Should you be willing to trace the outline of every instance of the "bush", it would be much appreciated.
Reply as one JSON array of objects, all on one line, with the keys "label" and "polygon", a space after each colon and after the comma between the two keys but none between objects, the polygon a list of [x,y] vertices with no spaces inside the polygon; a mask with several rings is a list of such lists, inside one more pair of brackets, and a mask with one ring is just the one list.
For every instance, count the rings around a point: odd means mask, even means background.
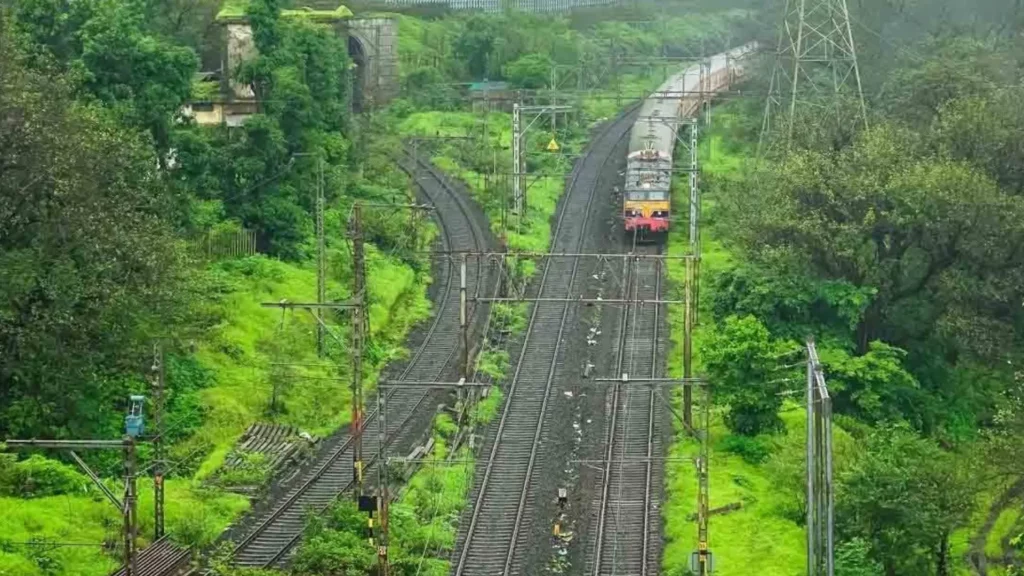
[{"label": "bush", "polygon": [[221,473],[218,479],[218,483],[223,486],[262,486],[269,480],[271,470],[265,454],[259,453],[250,453],[242,455],[242,461],[236,466]]},{"label": "bush", "polygon": [[0,494],[16,497],[31,498],[73,493],[87,491],[91,482],[71,466],[39,455],[33,455],[20,462],[14,462],[13,455],[1,455],[0,460]]},{"label": "bush", "polygon": [[727,436],[721,441],[720,448],[724,450],[740,456],[745,462],[756,465],[763,463],[771,457],[775,450],[775,445],[769,437],[763,436],[757,436],[753,437],[733,434]]},{"label": "bush", "polygon": [[500,384],[506,379],[510,361],[509,353],[505,350],[487,349],[478,356],[476,364],[476,370],[481,374],[490,378],[493,383]]},{"label": "bush", "polygon": [[348,576],[363,576],[370,573],[376,564],[375,550],[362,535],[366,519],[357,509],[354,503],[346,500],[337,503],[329,509],[325,515],[311,515],[308,520],[303,543],[297,552],[293,563],[294,573],[300,575]]},{"label": "bush", "polygon": [[496,386],[492,386],[487,397],[481,400],[473,407],[472,414],[473,421],[480,426],[490,423],[497,415],[502,403],[503,395],[502,390]]}]

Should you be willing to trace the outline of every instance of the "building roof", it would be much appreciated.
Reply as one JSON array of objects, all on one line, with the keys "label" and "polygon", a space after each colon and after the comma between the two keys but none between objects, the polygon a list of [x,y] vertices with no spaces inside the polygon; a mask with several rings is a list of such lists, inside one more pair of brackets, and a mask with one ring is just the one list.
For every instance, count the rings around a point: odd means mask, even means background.
[{"label": "building roof", "polygon": [[479,92],[502,91],[509,89],[509,83],[502,81],[485,81],[481,82],[475,82],[469,84],[469,92]]}]

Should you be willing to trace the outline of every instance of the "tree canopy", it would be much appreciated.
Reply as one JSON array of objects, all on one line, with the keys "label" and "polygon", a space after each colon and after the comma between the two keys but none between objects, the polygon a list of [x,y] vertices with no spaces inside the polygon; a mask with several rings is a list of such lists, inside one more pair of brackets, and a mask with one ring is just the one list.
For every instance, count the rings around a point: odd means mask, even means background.
[{"label": "tree canopy", "polygon": [[0,436],[83,436],[115,426],[104,407],[119,402],[122,392],[104,384],[127,369],[136,368],[143,336],[163,334],[183,320],[190,288],[184,253],[163,215],[172,211],[173,199],[158,173],[155,151],[140,133],[122,130],[101,108],[73,101],[74,83],[66,77],[44,75],[30,69],[7,35],[0,35],[0,216],[0,268],[6,272],[0,290],[4,304],[0,314]]}]

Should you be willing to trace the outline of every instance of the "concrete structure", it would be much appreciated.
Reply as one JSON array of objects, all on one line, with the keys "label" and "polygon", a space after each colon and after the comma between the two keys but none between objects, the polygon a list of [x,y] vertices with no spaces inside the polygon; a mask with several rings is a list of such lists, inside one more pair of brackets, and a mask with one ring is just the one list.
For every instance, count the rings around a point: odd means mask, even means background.
[{"label": "concrete structure", "polygon": [[[281,17],[298,17],[311,18],[333,28],[336,34],[346,41],[354,66],[353,89],[353,106],[356,111],[386,104],[399,93],[398,53],[398,21],[389,17],[356,18],[345,6],[332,10],[285,10]],[[222,14],[216,19],[223,29],[222,38],[220,76],[220,96],[211,102],[194,102],[185,112],[193,115],[200,124],[240,123],[239,118],[256,112],[255,95],[251,87],[236,80],[237,70],[242,63],[256,55],[256,49],[251,28],[246,17],[239,14]]]},{"label": "concrete structure", "polygon": [[183,107],[182,112],[184,116],[194,118],[198,125],[217,125],[224,124],[234,127],[241,126],[247,117],[258,112],[257,102],[253,99],[234,98],[228,99],[224,98],[213,101],[202,101],[192,102]]},{"label": "concrete structure", "polygon": [[347,21],[349,52],[356,66],[357,71],[355,85],[359,88],[353,92],[354,106],[358,109],[387,103],[397,95],[399,90],[398,49],[398,21],[391,17],[369,17],[367,18],[354,18]]}]

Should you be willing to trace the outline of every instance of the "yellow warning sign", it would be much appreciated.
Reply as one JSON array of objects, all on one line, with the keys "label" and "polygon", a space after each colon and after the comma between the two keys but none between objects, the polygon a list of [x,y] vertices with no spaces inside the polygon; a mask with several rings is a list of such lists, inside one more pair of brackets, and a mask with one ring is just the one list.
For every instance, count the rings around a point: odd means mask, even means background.
[{"label": "yellow warning sign", "polygon": [[559,145],[558,144],[554,138],[553,137],[547,146],[547,150],[553,152],[559,151],[560,149]]}]

